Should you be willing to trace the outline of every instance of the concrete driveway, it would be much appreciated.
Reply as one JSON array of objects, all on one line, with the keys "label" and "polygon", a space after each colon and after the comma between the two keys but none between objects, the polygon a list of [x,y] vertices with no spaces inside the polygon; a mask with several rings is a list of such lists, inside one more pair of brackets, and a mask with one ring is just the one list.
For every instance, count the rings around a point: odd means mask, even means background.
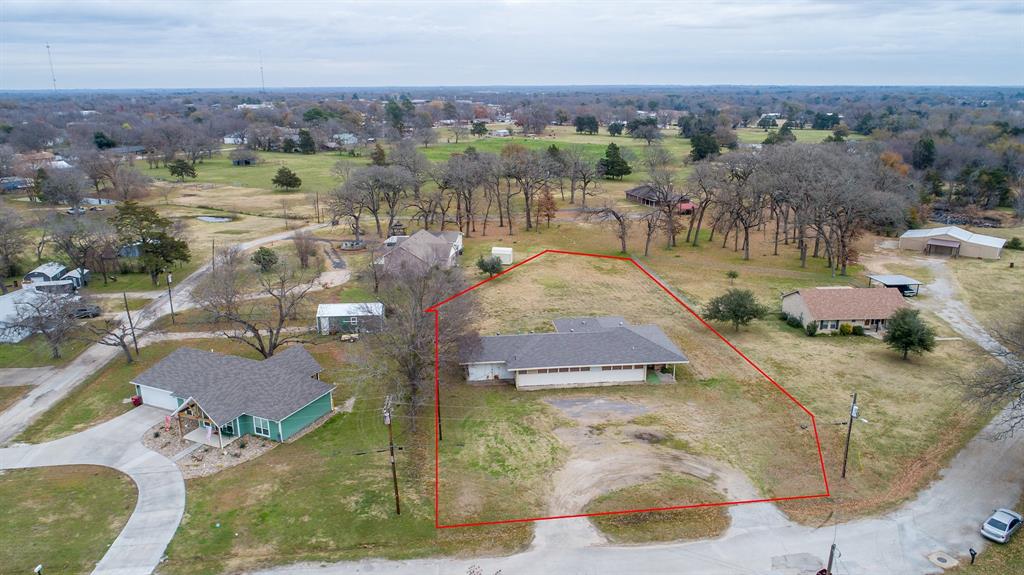
[{"label": "concrete driveway", "polygon": [[0,450],[0,469],[13,469],[68,465],[97,465],[113,468],[131,477],[138,489],[138,500],[128,522],[93,571],[93,575],[145,575],[153,572],[176,531],[184,512],[185,500],[185,483],[177,466],[167,458],[143,446],[140,438],[148,429],[162,421],[168,412],[143,405],[119,417],[83,432],[51,442],[35,445],[21,445]]}]

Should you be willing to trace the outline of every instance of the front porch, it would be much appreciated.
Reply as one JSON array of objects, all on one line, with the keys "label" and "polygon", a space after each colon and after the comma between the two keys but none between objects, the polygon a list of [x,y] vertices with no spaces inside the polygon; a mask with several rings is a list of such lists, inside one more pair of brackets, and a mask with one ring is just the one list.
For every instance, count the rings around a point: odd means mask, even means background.
[{"label": "front porch", "polygon": [[218,433],[217,429],[200,426],[184,435],[183,439],[188,441],[215,448],[222,449],[238,439],[241,436],[224,433],[224,434]]}]

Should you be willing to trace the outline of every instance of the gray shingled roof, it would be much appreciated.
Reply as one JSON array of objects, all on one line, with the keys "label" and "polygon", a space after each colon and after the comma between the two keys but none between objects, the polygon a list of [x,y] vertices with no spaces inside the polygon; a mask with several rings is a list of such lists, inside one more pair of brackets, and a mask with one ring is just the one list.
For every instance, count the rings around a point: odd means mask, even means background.
[{"label": "gray shingled roof", "polygon": [[526,369],[583,366],[637,364],[688,363],[686,356],[673,344],[660,328],[654,325],[631,326],[618,315],[592,318],[561,318],[554,321],[557,332],[545,333],[481,337],[478,346],[467,354],[464,363],[503,362],[512,371]]},{"label": "gray shingled roof", "polygon": [[152,367],[133,379],[132,383],[167,391],[183,399],[193,398],[203,411],[216,423],[222,425],[244,414],[280,421],[332,390],[333,386],[312,378],[323,369],[303,346],[291,346],[266,359],[259,361],[189,348],[179,348]]}]

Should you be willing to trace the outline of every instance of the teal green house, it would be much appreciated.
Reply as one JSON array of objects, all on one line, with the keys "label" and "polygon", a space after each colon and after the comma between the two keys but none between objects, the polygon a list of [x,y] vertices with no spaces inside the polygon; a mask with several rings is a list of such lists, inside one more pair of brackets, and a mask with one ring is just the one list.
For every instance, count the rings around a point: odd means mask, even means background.
[{"label": "teal green house", "polygon": [[189,348],[180,348],[131,381],[143,404],[167,410],[176,421],[179,432],[186,439],[220,448],[243,435],[253,435],[280,442],[285,441],[334,410],[333,387],[319,379],[322,368],[303,346],[297,345],[287,348],[266,359],[260,361]]}]

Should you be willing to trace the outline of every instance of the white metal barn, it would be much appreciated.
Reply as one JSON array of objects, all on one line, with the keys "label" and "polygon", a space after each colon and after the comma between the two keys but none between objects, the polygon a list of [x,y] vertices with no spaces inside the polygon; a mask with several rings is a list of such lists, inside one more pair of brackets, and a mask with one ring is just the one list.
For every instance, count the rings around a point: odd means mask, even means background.
[{"label": "white metal barn", "polygon": [[1006,240],[1001,238],[973,233],[955,226],[936,228],[909,230],[899,237],[899,246],[900,250],[911,250],[923,252],[928,254],[972,257],[990,259],[999,259]]},{"label": "white metal barn", "polygon": [[647,381],[648,372],[656,372],[671,366],[690,363],[686,357],[658,326],[650,325],[631,325],[620,316],[564,318],[554,320],[555,332],[481,337],[479,346],[466,354],[462,362],[466,367],[468,382],[513,381],[519,390],[600,386],[642,383]]},{"label": "white metal barn", "polygon": [[514,260],[514,255],[513,248],[507,247],[492,247],[491,254],[492,257],[497,257],[503,265],[511,265]]},{"label": "white metal barn", "polygon": [[316,315],[317,329],[321,335],[327,335],[335,333],[356,333],[377,332],[383,328],[385,312],[383,303],[378,302],[370,302],[366,303],[349,303],[319,304]]}]

